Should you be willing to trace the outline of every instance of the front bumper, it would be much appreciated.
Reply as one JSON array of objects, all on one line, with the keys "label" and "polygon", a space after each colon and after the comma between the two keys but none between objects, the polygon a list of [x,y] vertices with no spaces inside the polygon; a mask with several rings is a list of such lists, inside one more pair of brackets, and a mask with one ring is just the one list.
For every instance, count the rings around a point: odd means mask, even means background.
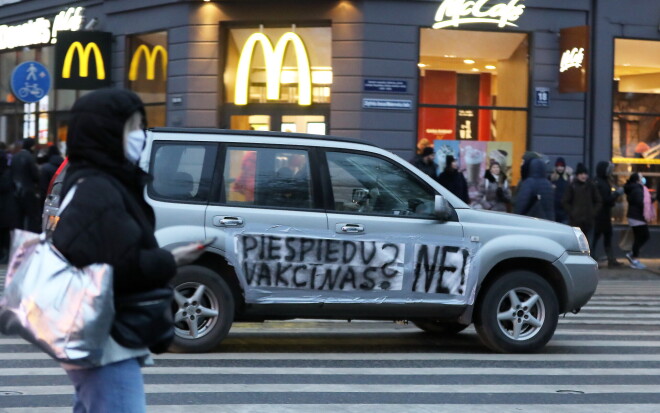
[{"label": "front bumper", "polygon": [[598,267],[597,262],[588,255],[582,253],[570,252],[565,252],[553,265],[560,271],[565,281],[567,296],[565,311],[571,311],[578,310],[588,302],[595,292],[598,284]]}]

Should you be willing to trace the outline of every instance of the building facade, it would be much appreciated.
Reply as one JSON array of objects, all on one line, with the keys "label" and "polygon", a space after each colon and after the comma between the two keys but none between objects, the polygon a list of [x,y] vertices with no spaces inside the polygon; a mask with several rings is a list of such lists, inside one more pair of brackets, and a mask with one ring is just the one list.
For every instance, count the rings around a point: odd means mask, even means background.
[{"label": "building facade", "polygon": [[[514,185],[518,182],[521,158],[526,151],[543,152],[552,162],[561,155],[571,167],[583,161],[593,172],[598,161],[613,160],[621,183],[633,172],[642,171],[655,189],[660,183],[660,3],[656,0],[378,0],[346,1],[268,0],[254,1],[150,0],[12,0],[0,2],[0,140],[8,143],[32,135],[42,143],[65,141],[69,107],[87,88],[109,85],[134,89],[147,104],[150,125],[293,131],[354,137],[370,141],[410,159],[423,146],[434,146],[441,167],[446,153],[456,155],[472,184],[477,182],[492,159],[506,165]],[[53,78],[53,88],[37,102],[25,103],[11,87],[12,73],[19,64],[30,60],[43,63]],[[106,33],[106,56],[87,46],[95,33]],[[39,93],[26,82],[22,93],[33,97]],[[618,210],[617,222],[625,222],[624,204]]]}]

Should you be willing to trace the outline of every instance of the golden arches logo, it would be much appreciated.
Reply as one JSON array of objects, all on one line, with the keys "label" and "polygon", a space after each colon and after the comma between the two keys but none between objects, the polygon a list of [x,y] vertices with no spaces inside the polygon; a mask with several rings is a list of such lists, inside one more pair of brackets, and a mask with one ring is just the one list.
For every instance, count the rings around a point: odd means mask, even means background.
[{"label": "golden arches logo", "polygon": [[88,43],[84,48],[78,40],[70,45],[65,56],[62,71],[62,78],[71,78],[71,65],[72,67],[74,53],[77,53],[79,58],[79,77],[88,77],[89,73],[89,61],[91,53],[94,52],[94,56],[96,65],[96,75],[97,79],[102,80],[106,77],[104,62],[101,52],[97,44],[93,42]]},{"label": "golden arches logo", "polygon": [[134,53],[131,60],[128,78],[131,82],[137,80],[139,64],[142,55],[144,55],[147,67],[146,78],[148,80],[155,80],[155,72],[156,60],[159,55],[161,56],[161,62],[163,77],[166,78],[167,74],[167,63],[168,58],[167,51],[163,46],[157,45],[151,50],[145,45],[140,45]]},{"label": "golden arches logo", "polygon": [[289,43],[293,44],[297,60],[299,105],[311,105],[312,94],[311,71],[308,54],[303,41],[298,35],[292,32],[286,32],[278,41],[274,49],[269,38],[262,33],[254,33],[247,40],[240,55],[237,72],[234,104],[239,105],[246,105],[248,101],[248,96],[250,69],[255,48],[257,44],[261,45],[266,65],[267,85],[267,100],[277,100],[280,96],[280,78],[282,71],[286,49]]}]

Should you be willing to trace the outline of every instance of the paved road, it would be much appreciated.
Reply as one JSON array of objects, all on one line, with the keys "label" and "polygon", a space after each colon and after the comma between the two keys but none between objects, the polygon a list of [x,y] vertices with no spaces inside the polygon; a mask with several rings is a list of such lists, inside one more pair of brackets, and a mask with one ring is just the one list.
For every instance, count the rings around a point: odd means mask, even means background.
[{"label": "paved road", "polygon": [[[660,412],[660,279],[626,280],[609,279],[602,282],[596,296],[580,314],[562,317],[555,337],[542,354],[508,355],[493,354],[483,349],[472,328],[452,339],[431,338],[410,325],[376,322],[328,322],[302,321],[236,325],[223,345],[214,353],[199,355],[168,354],[157,357],[156,366],[144,369],[150,413],[221,412],[239,413],[256,412],[379,412],[558,412]],[[0,337],[0,413],[69,413],[72,389],[63,373],[52,361],[18,338]]]}]

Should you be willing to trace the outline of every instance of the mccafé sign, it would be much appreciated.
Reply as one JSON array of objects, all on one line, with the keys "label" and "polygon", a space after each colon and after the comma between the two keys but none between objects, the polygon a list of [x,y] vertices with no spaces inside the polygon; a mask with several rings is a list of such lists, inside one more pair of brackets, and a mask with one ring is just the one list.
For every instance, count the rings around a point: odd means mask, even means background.
[{"label": "mccaf\u00e9 sign", "polygon": [[561,55],[559,63],[559,89],[560,93],[581,93],[588,91],[589,65],[589,54],[590,48],[589,35],[590,33],[589,26],[580,26],[560,29],[560,47]]},{"label": "mccaf\u00e9 sign", "polygon": [[273,49],[272,41],[264,34],[259,32],[251,35],[247,40],[241,52],[238,65],[236,78],[234,104],[239,105],[246,105],[248,101],[249,79],[251,71],[251,64],[254,51],[257,45],[261,45],[265,61],[267,85],[267,99],[277,101],[280,97],[280,81],[286,49],[289,44],[293,45],[297,60],[299,105],[311,105],[312,95],[311,69],[307,50],[301,38],[293,32],[287,32],[280,37]]},{"label": "mccaf\u00e9 sign", "polygon": [[62,32],[55,48],[55,67],[56,71],[55,82],[55,88],[87,90],[110,86],[111,54],[112,34],[107,32],[84,32]]},{"label": "mccaf\u00e9 sign", "polygon": [[37,18],[18,25],[0,25],[0,50],[43,44],[56,43],[59,31],[78,31],[82,26],[84,7],[72,7],[59,13],[51,20],[43,17]]},{"label": "mccaf\u00e9 sign", "polygon": [[584,53],[585,49],[583,47],[579,48],[575,47],[574,48],[564,51],[561,58],[560,65],[560,72],[564,72],[572,68],[580,69],[583,65],[584,59]]},{"label": "mccaf\u00e9 sign", "polygon": [[508,2],[484,0],[443,0],[437,11],[435,18],[435,22],[432,27],[435,29],[450,27],[458,27],[461,25],[479,23],[495,24],[501,28],[507,26],[517,27],[517,25],[511,22],[517,21],[524,12],[525,6],[521,3],[525,0],[509,0]]}]

